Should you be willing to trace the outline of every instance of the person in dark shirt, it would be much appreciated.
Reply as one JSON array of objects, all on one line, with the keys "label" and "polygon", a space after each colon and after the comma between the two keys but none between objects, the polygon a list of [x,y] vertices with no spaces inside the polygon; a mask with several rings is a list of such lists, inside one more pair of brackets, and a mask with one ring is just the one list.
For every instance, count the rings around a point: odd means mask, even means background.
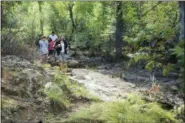
[{"label": "person in dark shirt", "polygon": [[[68,44],[64,37],[62,36],[56,41],[56,43],[55,43],[55,50],[56,50],[56,54],[55,56],[58,62],[58,60],[61,60],[61,59],[66,59],[64,58],[67,53],[67,50],[68,50]],[[64,45],[64,47],[63,46],[64,50],[62,49],[62,46],[61,43],[63,42]],[[64,54],[60,52],[63,52],[64,51]],[[61,56],[63,56],[61,57]],[[63,57],[63,58],[62,57]]]},{"label": "person in dark shirt", "polygon": [[39,50],[40,46],[39,42],[42,38],[43,36],[40,34],[35,42],[37,52]]},{"label": "person in dark shirt", "polygon": [[55,45],[55,49],[58,56],[59,56],[61,51],[61,47],[59,46],[60,44],[60,39],[61,41],[60,37],[56,42]]}]

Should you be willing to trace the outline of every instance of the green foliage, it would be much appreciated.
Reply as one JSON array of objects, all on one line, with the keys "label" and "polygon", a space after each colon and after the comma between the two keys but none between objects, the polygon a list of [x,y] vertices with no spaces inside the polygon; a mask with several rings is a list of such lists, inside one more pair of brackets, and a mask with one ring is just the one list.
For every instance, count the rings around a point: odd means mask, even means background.
[{"label": "green foliage", "polygon": [[[67,77],[68,76],[60,72],[56,72],[54,80],[54,82],[58,85],[63,89],[65,94],[67,94],[69,96],[71,96],[71,95],[76,97],[78,98],[79,97],[84,97],[94,101],[100,101],[100,99],[96,96],[95,96],[90,93],[89,92],[85,87],[79,85],[76,81],[71,80]],[[68,94],[71,94],[69,95]]]},{"label": "green foliage", "polygon": [[154,61],[151,61],[147,63],[145,67],[146,69],[150,71],[154,69]]},{"label": "green foliage", "polygon": [[156,103],[147,103],[141,99],[142,98],[138,95],[136,95],[134,94],[129,96],[128,100],[126,100],[114,102],[96,103],[91,105],[90,107],[82,109],[82,110],[72,114],[70,118],[69,117],[68,122],[80,122],[84,120],[85,118],[86,122],[95,121],[95,120],[98,121],[110,123],[127,123],[131,122],[132,123],[136,122],[147,123],[151,122],[152,123],[159,123],[157,122],[164,123],[171,123],[171,122],[175,123],[179,122],[179,121],[175,119],[175,113],[174,115],[171,111],[167,111],[163,109],[162,109],[160,105]]},{"label": "green foliage", "polygon": [[2,98],[1,103],[2,108],[6,108],[11,109],[12,108],[16,108],[17,104],[17,101],[12,99],[8,99]]},{"label": "green foliage", "polygon": [[171,54],[174,54],[178,57],[180,58],[184,56],[184,48],[179,46],[176,46],[173,50],[172,48],[173,53]]},{"label": "green foliage", "polygon": [[63,91],[57,84],[49,84],[51,85],[47,85],[50,87],[46,87],[44,90],[44,91],[48,98],[51,104],[51,107],[55,110],[61,110],[61,111],[66,109],[66,108],[70,106],[70,103]]},{"label": "green foliage", "polygon": [[172,53],[170,53],[176,55],[176,56],[178,59],[178,64],[180,68],[180,76],[183,77],[184,77],[184,67],[180,67],[183,66],[185,61],[184,60],[184,41],[182,40],[183,41],[179,41],[179,42],[175,48],[171,49]]},{"label": "green foliage", "polygon": [[52,109],[56,111],[60,111],[65,110],[70,107],[70,102],[69,98],[70,91],[68,87],[68,86],[70,82],[66,75],[64,74],[60,74],[62,73],[56,70],[55,76],[54,79],[54,83],[50,83],[52,82],[46,84],[44,90],[44,92],[47,96],[50,102]]},{"label": "green foliage", "polygon": [[51,65],[49,64],[44,64],[44,68],[51,68]]},{"label": "green foliage", "polygon": [[185,111],[184,113],[185,108],[184,110],[184,105],[179,105],[181,106],[175,106],[173,112],[174,110],[174,112],[177,116],[178,118],[183,119],[184,119],[185,116],[184,115]]},{"label": "green foliage", "polygon": [[171,71],[173,69],[171,64],[168,63],[163,69],[163,76],[167,76],[170,70]]}]

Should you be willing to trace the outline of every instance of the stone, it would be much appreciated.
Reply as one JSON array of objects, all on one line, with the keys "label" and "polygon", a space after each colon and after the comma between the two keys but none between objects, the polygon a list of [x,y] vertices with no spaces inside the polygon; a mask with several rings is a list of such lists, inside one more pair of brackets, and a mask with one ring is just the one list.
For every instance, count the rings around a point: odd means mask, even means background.
[{"label": "stone", "polygon": [[173,84],[170,88],[173,92],[177,92],[178,91],[178,87],[174,85]]},{"label": "stone", "polygon": [[68,57],[72,57],[75,56],[76,52],[72,50],[70,50],[68,54]]},{"label": "stone", "polygon": [[74,78],[81,80],[85,80],[86,79],[85,76],[81,75],[79,75]]},{"label": "stone", "polygon": [[76,51],[76,55],[79,56],[83,56],[85,54],[81,51]]},{"label": "stone", "polygon": [[90,80],[91,80],[91,78],[88,74],[87,76],[86,74],[85,79]]},{"label": "stone", "polygon": [[79,61],[75,60],[71,60],[69,61],[68,61],[67,65],[69,66],[67,67],[76,68],[80,66],[80,65]]}]

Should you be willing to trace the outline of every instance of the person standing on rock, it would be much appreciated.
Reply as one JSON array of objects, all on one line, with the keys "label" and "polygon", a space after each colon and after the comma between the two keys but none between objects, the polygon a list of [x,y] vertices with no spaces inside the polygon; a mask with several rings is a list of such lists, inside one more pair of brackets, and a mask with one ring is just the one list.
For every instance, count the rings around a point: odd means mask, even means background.
[{"label": "person standing on rock", "polygon": [[48,58],[48,41],[44,35],[41,40],[39,42],[40,48],[40,52],[42,60],[42,63],[46,63]]},{"label": "person standing on rock", "polygon": [[55,43],[56,52],[58,53],[56,53],[57,63],[58,61],[61,69],[62,70],[63,70],[65,65],[66,60],[65,55],[65,47],[64,38],[62,35],[59,40]]},{"label": "person standing on rock", "polygon": [[64,38],[62,35],[59,40],[55,43],[56,54],[57,62],[61,61],[59,62],[65,62],[65,47]]}]

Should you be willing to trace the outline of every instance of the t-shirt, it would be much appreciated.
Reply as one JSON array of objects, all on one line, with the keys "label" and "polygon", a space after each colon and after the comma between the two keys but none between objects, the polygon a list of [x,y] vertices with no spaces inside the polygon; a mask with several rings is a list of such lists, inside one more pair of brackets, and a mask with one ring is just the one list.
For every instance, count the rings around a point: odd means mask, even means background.
[{"label": "t-shirt", "polygon": [[46,40],[41,40],[39,41],[40,47],[40,53],[43,54],[48,54],[48,41]]},{"label": "t-shirt", "polygon": [[65,49],[64,44],[64,42],[59,43],[61,44],[61,53],[64,53],[65,52],[64,47]]},{"label": "t-shirt", "polygon": [[52,33],[49,37],[54,41],[58,38],[56,35],[52,35]]},{"label": "t-shirt", "polygon": [[61,49],[62,48],[57,46],[60,44],[60,41],[56,41],[55,46],[55,50],[56,48],[57,55],[60,55]]},{"label": "t-shirt", "polygon": [[55,45],[53,40],[49,42],[49,45],[48,50],[53,50],[54,49],[54,45]]}]

